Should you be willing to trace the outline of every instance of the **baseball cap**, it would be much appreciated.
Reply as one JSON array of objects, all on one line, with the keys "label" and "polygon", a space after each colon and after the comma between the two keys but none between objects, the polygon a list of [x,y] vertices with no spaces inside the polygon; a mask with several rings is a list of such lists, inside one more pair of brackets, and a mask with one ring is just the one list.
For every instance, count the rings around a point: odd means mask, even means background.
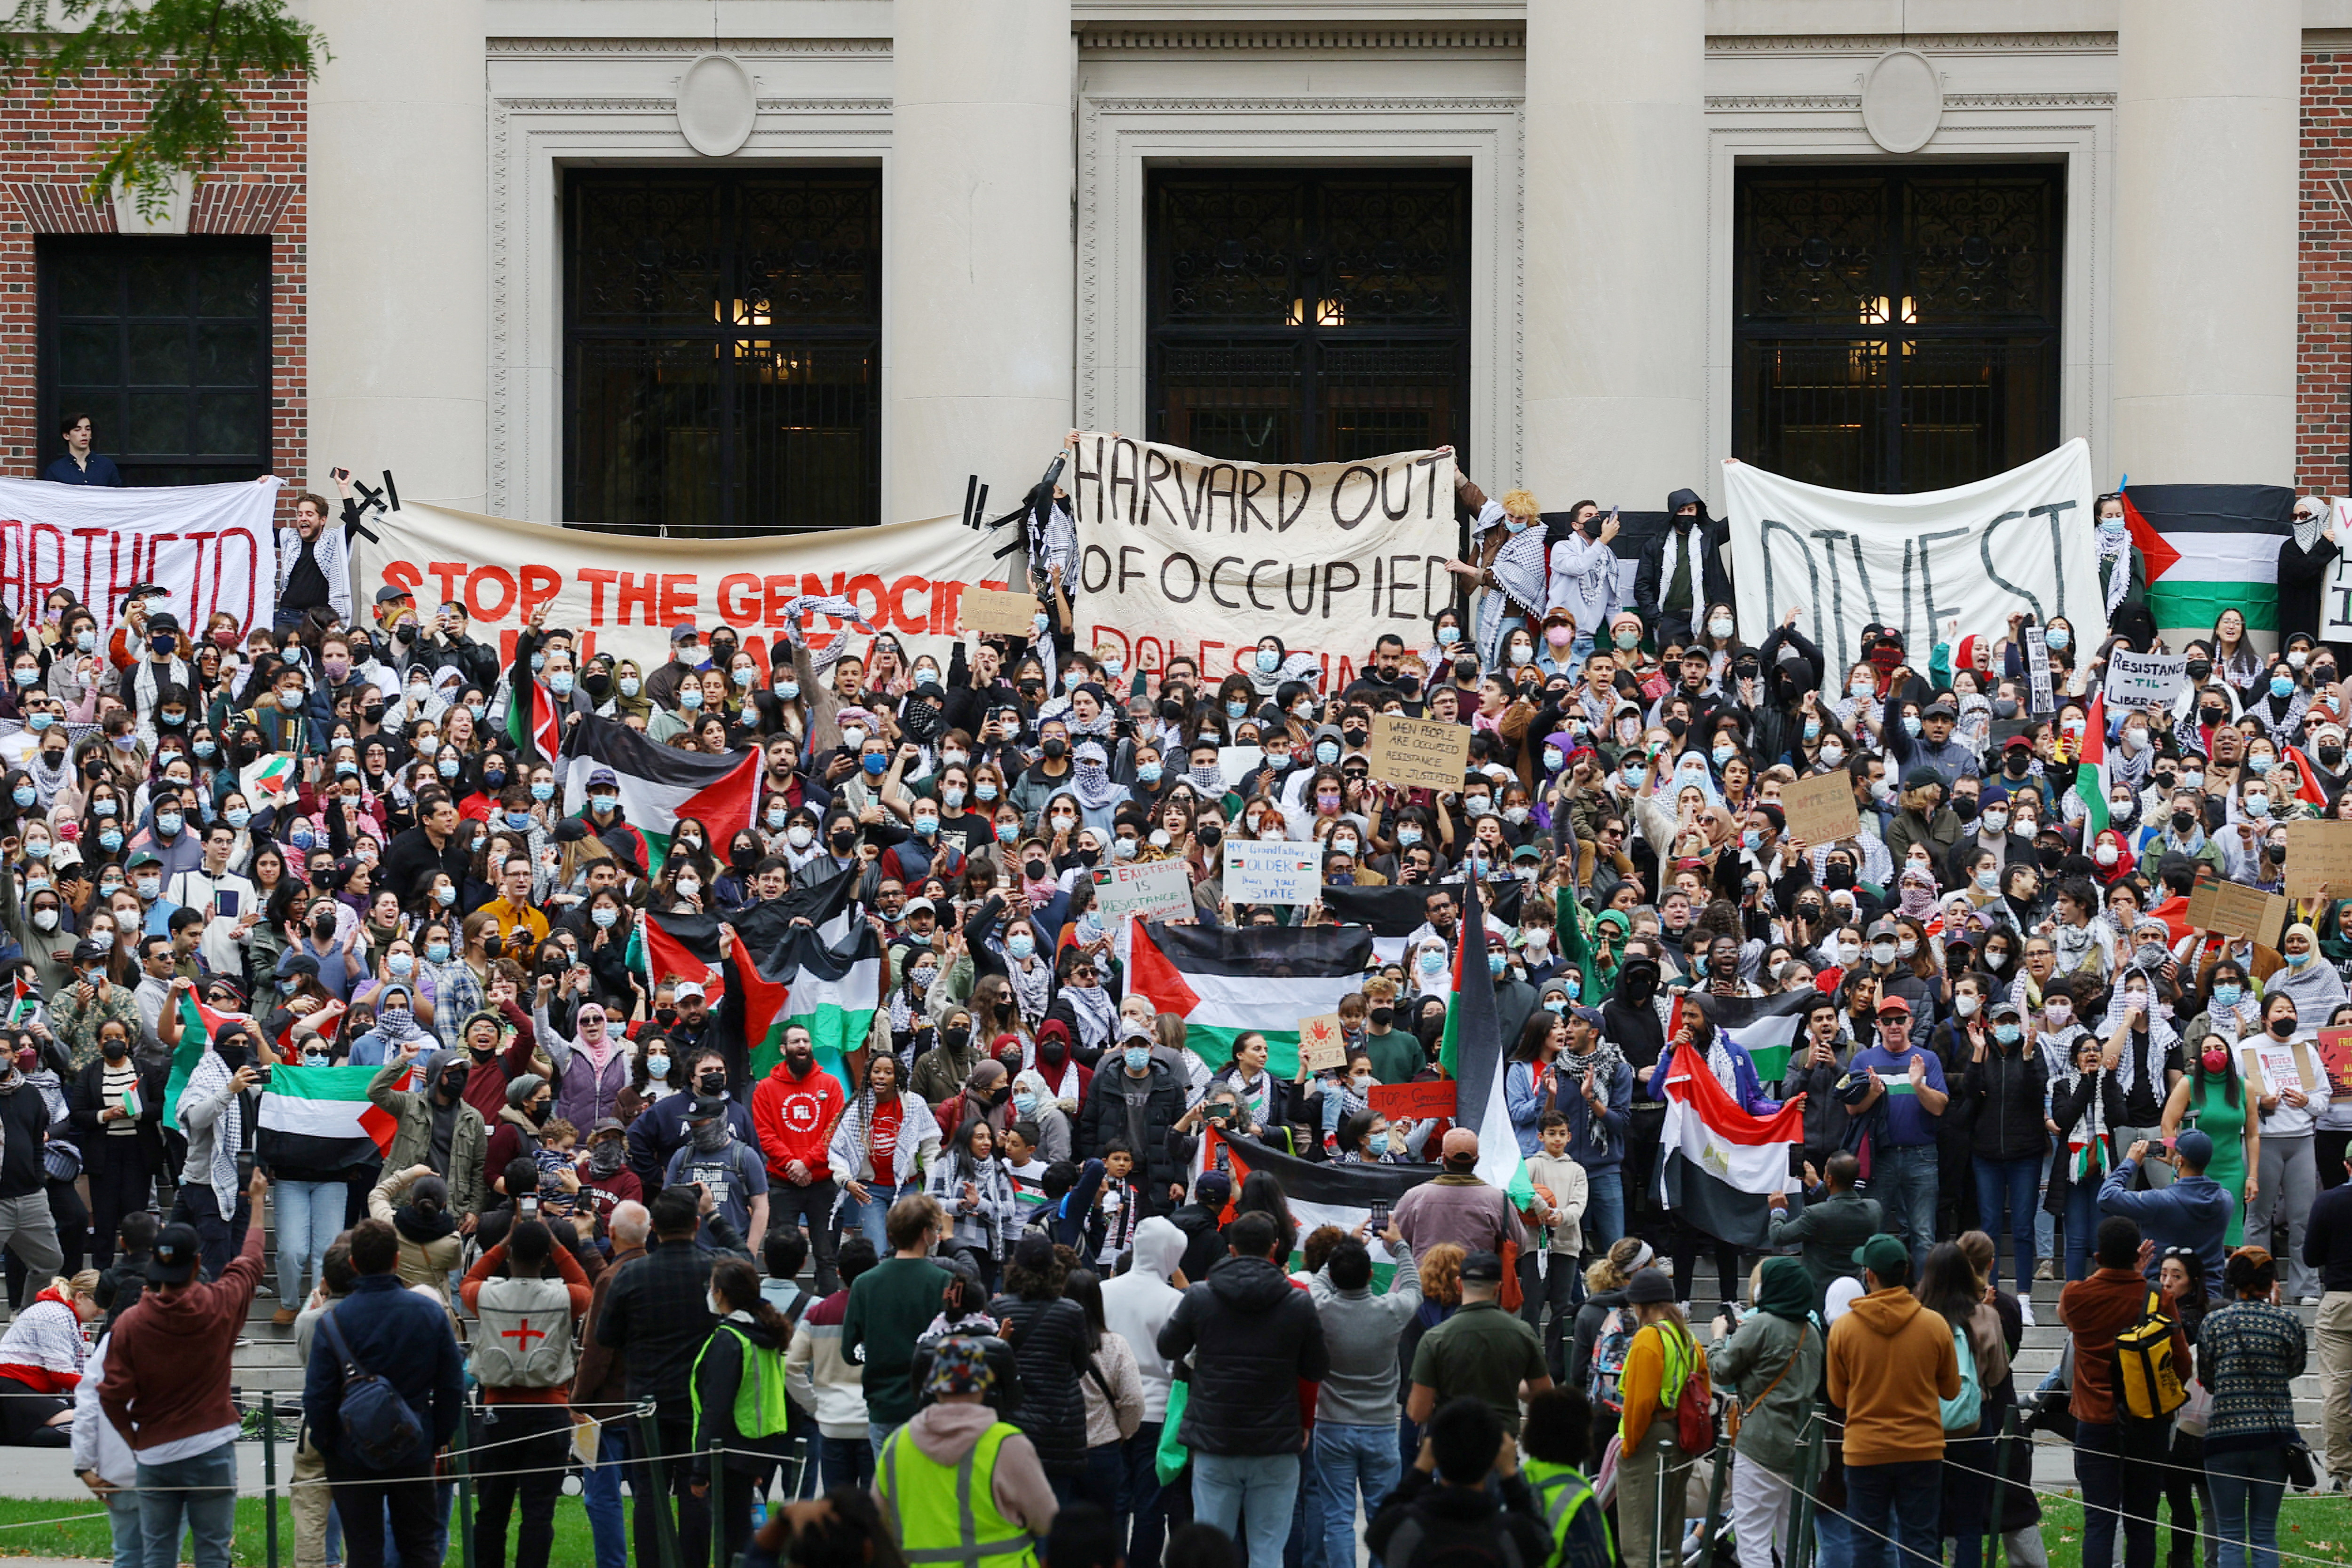
[{"label": "baseball cap", "polygon": [[2213,1156],[2214,1147],[2210,1134],[2194,1128],[2179,1134],[2175,1143],[2175,1153],[2186,1163],[2201,1169],[2209,1166]]},{"label": "baseball cap", "polygon": [[1892,917],[1883,915],[1872,923],[1866,934],[1869,938],[1874,939],[1883,936],[1893,938],[1898,936],[1898,930]]},{"label": "baseball cap", "polygon": [[695,1098],[684,1119],[689,1123],[709,1121],[726,1114],[730,1103],[723,1095],[698,1094]]},{"label": "baseball cap", "polygon": [[1922,718],[1942,717],[1957,719],[1958,716],[1957,707],[1949,701],[1938,699],[1930,703],[1922,713]]},{"label": "baseball cap", "polygon": [[683,1001],[690,997],[697,999],[703,999],[706,995],[703,986],[699,980],[688,979],[677,983],[674,993],[677,1000]]},{"label": "baseball cap", "polygon": [[1907,1019],[1911,1016],[1911,1007],[1906,999],[1898,996],[1888,995],[1880,999],[1875,1009],[1875,1015],[1881,1017],[1898,1014]]},{"label": "baseball cap", "polygon": [[600,784],[618,786],[619,780],[616,772],[608,766],[597,766],[591,770],[587,782],[588,787],[593,788]]},{"label": "baseball cap", "polygon": [[670,641],[674,643],[696,641],[699,640],[699,634],[695,623],[688,622],[675,624],[670,630],[669,634]]},{"label": "baseball cap", "polygon": [[1441,1146],[1441,1158],[1448,1161],[1457,1158],[1475,1159],[1479,1147],[1476,1134],[1469,1129],[1456,1126],[1447,1131],[1444,1136]]},{"label": "baseball cap", "polygon": [[1600,1009],[1582,1005],[1572,1005],[1568,1010],[1570,1016],[1596,1029],[1603,1028],[1603,1016]]},{"label": "baseball cap", "polygon": [[147,1277],[152,1283],[184,1283],[194,1275],[200,1262],[201,1239],[194,1227],[182,1221],[164,1225],[153,1243],[146,1268]]},{"label": "baseball cap", "polygon": [[1907,1276],[1909,1254],[1901,1239],[1890,1234],[1881,1233],[1872,1237],[1853,1252],[1853,1261],[1883,1281],[1900,1279]]},{"label": "baseball cap", "polygon": [[143,847],[133,851],[126,857],[125,863],[127,869],[134,869],[142,865],[161,865],[160,858],[152,849]]},{"label": "baseball cap", "polygon": [[110,956],[111,946],[106,941],[93,937],[84,937],[75,946],[72,960],[79,965],[105,962]]},{"label": "baseball cap", "polygon": [[1990,1009],[1989,1016],[1994,1019],[2004,1018],[2021,1020],[2023,1015],[2019,1006],[2013,1001],[2003,999],[1995,1002]]},{"label": "baseball cap", "polygon": [[1945,782],[1943,776],[1932,767],[1921,763],[1906,771],[1902,778],[1902,786],[1906,790],[1932,787],[1942,787]]},{"label": "baseball cap", "polygon": [[2032,750],[2033,742],[2023,734],[2011,736],[2003,744],[2003,750],[2017,749]]},{"label": "baseball cap", "polygon": [[1502,1277],[1502,1265],[1498,1255],[1486,1249],[1467,1253],[1460,1266],[1460,1277],[1466,1281],[1499,1281]]},{"label": "baseball cap", "polygon": [[902,907],[902,917],[909,917],[919,912],[937,915],[936,904],[927,897],[919,896],[908,901]]}]

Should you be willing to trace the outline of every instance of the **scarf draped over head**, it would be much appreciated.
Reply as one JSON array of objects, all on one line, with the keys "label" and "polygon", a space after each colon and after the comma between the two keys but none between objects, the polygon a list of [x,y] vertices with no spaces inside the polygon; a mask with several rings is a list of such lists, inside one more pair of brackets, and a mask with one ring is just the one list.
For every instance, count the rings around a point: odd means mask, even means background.
[{"label": "scarf draped over head", "polygon": [[1126,790],[1109,779],[1106,753],[1099,743],[1090,739],[1078,745],[1075,753],[1074,791],[1082,808],[1090,810],[1102,810],[1125,798]]},{"label": "scarf draped over head", "polygon": [[1755,1306],[1761,1312],[1801,1323],[1809,1317],[1813,1302],[1812,1281],[1801,1259],[1791,1256],[1775,1256],[1763,1260]]},{"label": "scarf draped over head", "polygon": [[1907,866],[1900,875],[1898,912],[1902,915],[1923,921],[1933,919],[1937,912],[1937,894],[1939,885],[1932,873]]},{"label": "scarf draped over head", "polygon": [[2095,530],[2101,573],[2105,583],[2106,614],[2110,622],[2128,590],[2131,570],[2131,541],[2128,528],[2111,531],[2102,528]]},{"label": "scarf draped over head", "polygon": [[[2104,1039],[2120,1026],[2127,1011],[2127,980],[2137,975],[2149,983],[2146,1024],[2147,1061],[2144,1064],[2133,1038],[2126,1035],[2117,1070],[2117,1082],[2127,1097],[2137,1084],[2143,1064],[2160,1072],[2162,1063],[2179,1042],[2178,1033],[2159,1011],[2159,994],[2156,977],[2148,970],[2133,965],[2121,970],[2112,989],[2104,1019],[2094,1033]],[[2163,1088],[2159,1078],[2151,1075],[2152,1086]]]},{"label": "scarf draped over head", "polygon": [[2318,947],[2324,957],[2336,963],[2352,962],[2352,898],[2333,900],[2324,916]]},{"label": "scarf draped over head", "polygon": [[2315,497],[2305,497],[2296,503],[2292,521],[2294,538],[2297,548],[2307,552],[2316,544],[2321,529],[2326,503]]}]

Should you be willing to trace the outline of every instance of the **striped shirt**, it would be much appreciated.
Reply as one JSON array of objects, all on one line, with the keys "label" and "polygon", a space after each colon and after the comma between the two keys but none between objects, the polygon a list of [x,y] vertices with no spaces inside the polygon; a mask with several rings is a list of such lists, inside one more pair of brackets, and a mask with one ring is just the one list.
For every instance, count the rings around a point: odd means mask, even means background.
[{"label": "striped shirt", "polygon": [[[121,1111],[126,1094],[137,1085],[138,1070],[129,1058],[125,1058],[121,1063],[108,1062],[103,1065],[101,1080],[101,1108]],[[135,1119],[127,1117],[105,1123],[105,1131],[109,1136],[136,1136],[137,1125]]]}]

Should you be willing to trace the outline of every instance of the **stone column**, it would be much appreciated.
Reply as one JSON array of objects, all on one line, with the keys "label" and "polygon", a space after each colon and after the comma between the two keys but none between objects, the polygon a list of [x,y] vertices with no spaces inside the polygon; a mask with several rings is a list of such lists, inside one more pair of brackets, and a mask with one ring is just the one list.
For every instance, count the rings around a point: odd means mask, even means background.
[{"label": "stone column", "polygon": [[1706,169],[1703,83],[1706,31],[1703,0],[1549,0],[1528,7],[1526,56],[1525,475],[1475,475],[1491,495],[1523,479],[1547,507],[1563,507],[1580,496],[1643,511],[1662,507],[1668,491],[1685,485],[1714,497],[1720,490],[1705,461]]},{"label": "stone column", "polygon": [[895,101],[885,224],[887,296],[884,388],[887,411],[887,522],[958,511],[970,473],[994,486],[991,506],[1008,508],[1044,469],[1069,427],[1074,404],[1073,46],[1068,5],[1055,0],[895,0]]},{"label": "stone column", "polygon": [[391,468],[403,496],[480,510],[487,493],[487,122],[484,0],[308,0],[301,13],[323,32],[332,56],[310,92],[307,266],[310,452],[304,455],[310,486],[331,495],[327,473],[340,464],[364,475]]},{"label": "stone column", "polygon": [[2138,482],[2294,482],[2299,98],[2302,8],[2296,0],[2122,0],[2116,163],[2113,453],[2096,455],[2103,483],[2126,471]]}]

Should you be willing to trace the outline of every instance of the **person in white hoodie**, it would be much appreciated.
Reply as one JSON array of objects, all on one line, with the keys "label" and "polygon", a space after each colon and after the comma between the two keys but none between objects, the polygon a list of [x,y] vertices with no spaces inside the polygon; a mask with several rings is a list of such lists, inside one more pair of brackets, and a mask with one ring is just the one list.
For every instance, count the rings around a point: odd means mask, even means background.
[{"label": "person in white hoodie", "polygon": [[[126,1440],[103,1414],[96,1393],[103,1378],[111,1333],[101,1335],[86,1361],[76,1392],[71,1437],[72,1460],[76,1475],[106,1504],[113,1549],[113,1568],[143,1568],[145,1549],[136,1483],[136,1459]],[[118,1282],[111,1273],[100,1276],[94,1299],[101,1311],[111,1311]]]},{"label": "person in white hoodie", "polygon": [[1132,1521],[1126,1557],[1128,1568],[1158,1568],[1169,1522],[1155,1464],[1171,1390],[1171,1367],[1157,1350],[1158,1333],[1180,1304],[1188,1282],[1178,1266],[1188,1244],[1187,1234],[1164,1217],[1144,1219],[1135,1232],[1130,1268],[1100,1286],[1106,1326],[1131,1348],[1143,1393],[1142,1422],[1124,1442]]}]

